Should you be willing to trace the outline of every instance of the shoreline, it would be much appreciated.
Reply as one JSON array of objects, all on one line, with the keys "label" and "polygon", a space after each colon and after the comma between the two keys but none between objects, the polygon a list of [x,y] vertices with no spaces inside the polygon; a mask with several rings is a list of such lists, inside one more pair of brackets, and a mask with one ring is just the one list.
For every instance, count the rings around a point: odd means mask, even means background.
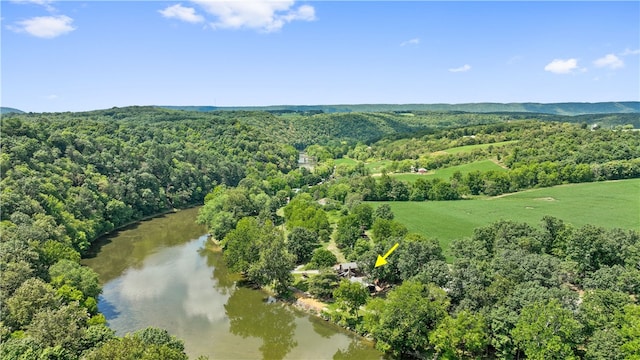
[{"label": "shoreline", "polygon": [[[262,291],[267,295],[274,298],[276,302],[280,303],[284,306],[291,307],[308,315],[327,322],[347,332],[352,335],[360,338],[363,340],[371,342],[373,347],[376,341],[359,333],[349,328],[340,325],[323,316],[323,311],[328,309],[328,304],[312,297],[303,291],[290,285],[289,288],[292,292],[291,298],[285,298],[276,296],[269,288],[261,287],[256,289]],[[216,240],[209,234],[206,244],[206,248],[210,251],[217,252],[222,252],[222,248],[220,246],[220,242]],[[250,286],[240,285],[250,288]]]}]

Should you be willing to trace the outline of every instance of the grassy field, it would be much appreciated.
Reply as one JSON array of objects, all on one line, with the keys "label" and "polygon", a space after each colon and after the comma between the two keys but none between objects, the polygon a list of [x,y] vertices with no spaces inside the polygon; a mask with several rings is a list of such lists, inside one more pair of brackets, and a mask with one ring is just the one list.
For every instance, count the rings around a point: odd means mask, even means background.
[{"label": "grassy field", "polygon": [[488,146],[498,147],[517,142],[517,140],[510,141],[506,141],[493,143],[483,144],[470,145],[451,148],[443,150],[441,151],[443,152],[451,154],[470,152],[476,149],[484,149],[490,147]]},{"label": "grassy field", "polygon": [[376,174],[381,173],[383,167],[385,167],[391,163],[393,161],[389,160],[382,160],[373,162],[367,163],[365,163],[365,168],[370,170],[371,175],[372,174]]},{"label": "grassy field", "polygon": [[334,164],[337,165],[344,164],[351,165],[355,165],[359,162],[358,161],[353,159],[347,158],[341,158],[339,159],[334,159]]},{"label": "grassy field", "polygon": [[457,171],[460,171],[463,175],[470,172],[478,170],[479,171],[484,172],[492,170],[499,171],[507,171],[489,159],[475,162],[436,170],[432,173],[428,173],[424,175],[407,173],[399,174],[389,174],[399,180],[413,182],[420,177],[435,178],[439,178],[447,180]]},{"label": "grassy field", "polygon": [[[396,220],[406,225],[410,232],[416,232],[439,240],[446,252],[451,241],[458,238],[472,236],[474,228],[483,226],[501,219],[525,222],[537,226],[544,215],[550,215],[561,219],[577,227],[589,224],[610,228],[618,227],[640,231],[640,179],[564,185],[548,188],[537,189],[496,197],[471,200],[423,202],[388,202],[394,212]],[[373,202],[374,208],[384,202]]]}]

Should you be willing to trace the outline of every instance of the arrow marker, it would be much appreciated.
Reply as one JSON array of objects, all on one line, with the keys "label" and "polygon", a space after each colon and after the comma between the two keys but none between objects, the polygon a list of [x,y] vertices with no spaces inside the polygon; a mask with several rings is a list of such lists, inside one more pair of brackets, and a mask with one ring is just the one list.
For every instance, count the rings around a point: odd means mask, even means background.
[{"label": "arrow marker", "polygon": [[386,264],[387,263],[386,258],[400,245],[397,243],[383,256],[378,255],[375,265],[375,267],[378,267]]}]

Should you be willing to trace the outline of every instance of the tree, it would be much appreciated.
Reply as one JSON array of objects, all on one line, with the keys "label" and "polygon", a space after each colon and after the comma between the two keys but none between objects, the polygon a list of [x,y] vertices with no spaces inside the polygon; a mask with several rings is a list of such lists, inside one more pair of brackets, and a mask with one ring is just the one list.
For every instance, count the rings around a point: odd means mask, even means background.
[{"label": "tree", "polygon": [[311,276],[308,282],[309,286],[308,289],[309,293],[317,298],[325,300],[333,297],[333,292],[338,286],[338,277],[336,273],[333,269],[322,269],[319,274]]},{"label": "tree", "polygon": [[221,244],[225,250],[223,254],[230,271],[239,272],[247,271],[250,265],[258,260],[259,254],[258,240],[260,235],[260,229],[257,220],[251,217],[247,217],[238,221],[236,227],[226,235]]},{"label": "tree", "polygon": [[188,358],[184,352],[176,349],[167,344],[160,345],[151,343],[151,344],[146,343],[143,339],[138,336],[129,334],[122,338],[115,338],[108,341],[101,346],[87,353],[84,358],[88,360],[101,360],[105,359],[112,360],[153,360],[157,359],[176,360],[187,360]]},{"label": "tree", "polygon": [[487,327],[485,318],[480,313],[473,313],[466,311],[460,311],[455,318],[447,316],[442,320],[434,331],[430,333],[429,340],[438,353],[442,354],[445,359],[473,359],[480,358],[485,351],[489,343],[487,332]]},{"label": "tree", "polygon": [[373,214],[374,218],[380,218],[388,220],[393,220],[394,216],[394,215],[389,204],[382,204],[376,208]]},{"label": "tree", "polygon": [[350,212],[356,217],[358,224],[362,227],[366,229],[370,228],[372,224],[373,208],[368,204],[361,203],[356,205],[352,208]]},{"label": "tree", "polygon": [[622,342],[621,349],[626,359],[636,360],[640,359],[640,305],[634,304],[625,306],[622,321],[622,325],[620,330],[620,334],[622,338]]},{"label": "tree", "polygon": [[524,307],[517,324],[512,332],[513,340],[529,359],[578,359],[575,353],[576,347],[579,343],[582,327],[579,322],[574,319],[573,314],[570,310],[563,309],[557,300],[553,299],[547,303],[535,303]]},{"label": "tree", "polygon": [[9,323],[14,324],[15,328],[22,328],[29,324],[35,315],[48,309],[53,309],[58,307],[60,303],[52,286],[38,278],[31,278],[22,283],[22,284],[7,301],[7,311],[8,309],[7,319]]},{"label": "tree", "polygon": [[408,232],[407,228],[402,224],[394,220],[390,220],[379,218],[374,221],[372,228],[373,241],[377,242],[381,242],[387,239],[392,238],[400,238],[405,236]]},{"label": "tree", "polygon": [[288,287],[293,283],[293,277],[290,271],[294,268],[295,262],[295,256],[288,253],[285,246],[284,237],[281,232],[268,222],[260,229],[259,238],[257,245],[260,250],[258,259],[248,267],[247,275],[250,280],[261,286],[272,285],[277,294],[283,294],[288,291]]},{"label": "tree", "polygon": [[360,306],[365,305],[370,296],[368,289],[358,282],[353,282],[344,278],[340,283],[337,289],[333,290],[333,296],[340,307],[353,315],[357,315]]},{"label": "tree", "polygon": [[184,350],[184,345],[183,341],[169,334],[167,330],[158,328],[151,327],[147,327],[147,328],[134,332],[133,336],[141,339],[144,343],[148,345],[152,345],[167,346],[178,351],[183,352]]},{"label": "tree", "polygon": [[85,266],[82,266],[76,262],[64,259],[49,267],[49,273],[54,286],[70,285],[80,290],[85,297],[90,297],[97,298],[101,291],[101,288],[99,284],[98,275],[95,271]]},{"label": "tree", "polygon": [[310,266],[314,266],[318,268],[331,267],[337,263],[337,258],[332,252],[328,250],[323,248],[318,249],[314,250],[313,255],[309,264]]},{"label": "tree", "polygon": [[408,279],[416,275],[426,269],[432,261],[444,261],[445,259],[440,246],[438,242],[432,239],[427,239],[420,236],[414,236],[408,235],[407,238],[411,238],[413,241],[404,241],[398,250],[397,259],[398,268],[400,272],[400,276],[404,280]]},{"label": "tree", "polygon": [[388,352],[397,357],[406,354],[422,353],[430,348],[429,335],[446,315],[449,301],[444,290],[432,285],[427,285],[412,281],[406,281],[401,285],[389,292],[386,300],[376,299],[370,302],[364,315],[364,328],[372,334],[376,341],[376,348],[384,352]]},{"label": "tree", "polygon": [[341,218],[338,222],[336,232],[336,236],[335,240],[339,248],[344,249],[352,249],[355,243],[361,235],[361,229],[358,220],[354,215],[350,214]]},{"label": "tree", "polygon": [[88,316],[87,310],[81,307],[77,302],[73,302],[68,305],[63,306],[57,309],[48,309],[35,314],[32,321],[27,328],[27,331],[42,348],[59,346],[77,355],[83,348],[82,340],[85,333]]},{"label": "tree", "polygon": [[584,358],[587,360],[623,360],[625,357],[621,350],[622,339],[617,329],[605,328],[606,329],[597,330],[591,337],[587,345]]},{"label": "tree", "polygon": [[589,290],[584,293],[578,314],[578,318],[584,327],[585,335],[589,336],[593,333],[600,329],[610,328],[614,328],[618,320],[622,315],[625,306],[631,303],[630,297],[624,293],[607,290]]},{"label": "tree", "polygon": [[316,233],[303,227],[294,227],[288,235],[287,242],[287,251],[296,257],[296,263],[306,263],[311,259],[313,250],[319,245],[318,241],[318,237]]}]

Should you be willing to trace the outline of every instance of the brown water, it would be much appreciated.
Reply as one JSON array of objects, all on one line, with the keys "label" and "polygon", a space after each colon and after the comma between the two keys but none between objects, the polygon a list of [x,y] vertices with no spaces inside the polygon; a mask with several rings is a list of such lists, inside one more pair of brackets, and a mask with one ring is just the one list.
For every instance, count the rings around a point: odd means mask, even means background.
[{"label": "brown water", "polygon": [[193,223],[199,208],[193,208],[142,222],[101,240],[96,244],[94,257],[86,259],[82,262],[97,271],[104,288],[98,306],[107,318],[109,325],[120,335],[150,326],[166,328],[170,333],[184,340],[187,353],[193,358],[203,354],[214,359],[378,359],[383,356],[372,347],[371,343],[319,318],[311,316],[279,303],[266,303],[268,296],[264,292],[236,286],[238,276],[227,271],[221,253],[205,248],[206,238],[204,228]]}]

